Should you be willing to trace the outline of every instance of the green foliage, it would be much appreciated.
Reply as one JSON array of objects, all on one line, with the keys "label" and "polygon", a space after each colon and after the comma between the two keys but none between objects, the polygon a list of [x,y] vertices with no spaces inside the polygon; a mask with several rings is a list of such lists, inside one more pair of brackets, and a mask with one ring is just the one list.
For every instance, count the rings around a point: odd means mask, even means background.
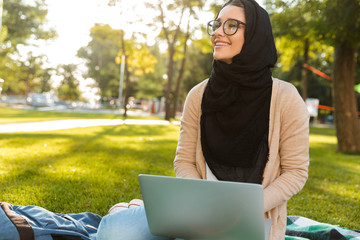
[{"label": "green foliage", "polygon": [[10,92],[24,92],[24,88],[23,84],[19,81],[19,77],[18,77],[21,73],[19,63],[16,62],[11,59],[9,55],[5,55],[5,56],[0,57],[0,78],[2,78],[5,80],[3,86],[3,93]]},{"label": "green foliage", "polygon": [[20,0],[7,0],[3,2],[3,18],[0,36],[0,78],[4,78],[3,92],[7,93],[26,94],[31,91],[41,92],[48,89],[48,85],[49,78],[45,74],[51,70],[43,68],[43,65],[46,60],[44,56],[36,56],[29,52],[25,59],[18,53],[18,45],[28,45],[30,39],[49,39],[55,37],[56,33],[53,29],[45,29],[44,24],[46,20],[47,10],[45,0],[24,1]]},{"label": "green foliage", "polygon": [[[163,40],[167,45],[168,62],[167,65],[167,83],[165,87],[165,119],[169,120],[173,116],[175,112],[173,109],[176,105],[178,98],[179,87],[182,80],[183,70],[181,64],[186,60],[186,46],[188,38],[187,36],[196,29],[195,24],[192,24],[194,20],[198,19],[197,12],[203,8],[204,4],[204,0],[190,0],[176,1],[172,3],[159,0],[154,3],[146,3],[147,7],[155,11],[154,22],[159,23],[152,26],[162,29],[159,35],[159,39]],[[182,23],[187,17],[187,30],[182,30]],[[183,58],[179,53],[179,49],[184,49]],[[186,40],[180,40],[183,33]],[[174,73],[178,69],[178,75],[176,78]],[[181,66],[177,66],[176,59],[182,59],[177,63]],[[177,79],[177,82],[174,84],[172,79]],[[188,27],[190,26],[194,27],[191,29]]]},{"label": "green foliage", "polygon": [[[7,36],[7,27],[5,26],[0,26],[0,31],[1,29],[0,34],[0,43],[3,43],[5,39]],[[1,7],[0,9],[1,11]]]},{"label": "green foliage", "polygon": [[[209,77],[212,69],[212,59],[213,61],[212,52],[208,53],[203,53],[198,41],[193,41],[189,47],[188,58],[192,60],[186,63],[183,84],[183,90],[182,94],[184,98],[188,92],[197,84]],[[209,39],[206,40],[209,42]]]},{"label": "green foliage", "polygon": [[[273,75],[281,79],[291,82],[298,88],[299,92],[302,92],[302,74],[303,64],[306,60],[308,64],[317,69],[330,75],[332,74],[332,68],[334,48],[321,39],[316,31],[315,27],[319,19],[321,3],[318,1],[297,1],[267,0],[266,5],[267,9],[270,14],[279,57],[276,67]],[[320,104],[332,106],[331,83],[309,71],[307,74],[307,97],[316,98],[320,99]],[[304,57],[306,51],[308,58]]]},{"label": "green foliage", "polygon": [[52,90],[52,86],[50,82],[52,74],[54,71],[54,69],[52,68],[46,68],[40,73],[39,78],[40,82],[39,85],[39,89],[38,91],[42,93],[45,92],[50,92]]},{"label": "green foliage", "polygon": [[46,57],[42,55],[38,56],[34,56],[32,52],[27,52],[29,53],[21,58],[18,54],[15,60],[8,56],[0,57],[0,72],[3,77],[5,81],[3,87],[3,91],[6,93],[14,93],[26,95],[31,92],[45,92],[50,90],[50,77],[52,70],[51,68],[45,68],[44,65],[46,61]]},{"label": "green foliage", "polygon": [[18,44],[27,44],[27,40],[31,37],[38,39],[48,39],[53,37],[57,34],[52,29],[48,30],[43,29],[43,25],[46,19],[47,11],[46,4],[44,0],[35,0],[30,2],[28,1],[26,2],[22,0],[7,0],[3,2],[3,24],[6,28],[7,34],[2,47],[8,48],[10,42],[10,48],[15,49]]},{"label": "green foliage", "polygon": [[153,72],[139,76],[135,82],[134,87],[136,92],[135,97],[139,99],[144,99],[161,98],[164,94],[164,89],[165,81],[164,77],[163,77],[167,70],[166,65],[166,58],[163,53],[162,55],[159,49],[156,45],[148,48],[153,56],[157,59],[157,63],[153,65],[154,70]]},{"label": "green foliage", "polygon": [[[310,42],[309,55],[309,59],[317,58],[321,58],[323,59],[322,63],[326,63],[330,64],[333,60],[332,56],[334,49],[323,42],[321,42],[314,28],[314,24],[318,21],[318,9],[319,3],[312,1],[293,1],[271,0],[267,0],[266,3],[267,9],[271,17],[273,32],[276,39],[276,44],[278,51],[280,65],[283,71],[289,71],[304,53],[305,45],[306,40]],[[313,67],[322,69],[323,66],[315,66]]]},{"label": "green foliage", "polygon": [[289,36],[295,40],[300,40],[308,38],[308,39],[315,40],[316,38],[312,29],[314,23],[317,17],[316,13],[318,4],[314,1],[308,1],[296,0],[292,1],[274,0],[266,0],[265,4],[269,13],[271,17],[273,32],[275,36]]},{"label": "green foliage", "polygon": [[[125,53],[128,70],[130,74],[131,84],[131,89],[128,89],[130,95],[134,94],[135,89],[139,90],[144,88],[144,92],[152,92],[153,87],[148,88],[146,81],[145,76],[153,76],[157,64],[159,60],[154,56],[151,50],[148,46],[142,43],[138,42],[134,36],[130,39],[125,39],[124,44],[125,52],[124,51],[121,44],[124,32],[121,30],[112,29],[109,25],[100,25],[98,24],[91,28],[91,33],[90,35],[92,39],[86,47],[79,49],[78,56],[87,60],[88,72],[86,76],[94,79],[100,89],[100,94],[103,99],[108,97],[113,98],[118,97],[121,56]],[[145,80],[143,85],[142,80]]]},{"label": "green foliage", "polygon": [[359,44],[360,40],[360,1],[356,0],[319,0],[316,2],[320,2],[319,7],[320,14],[317,22],[315,26],[318,33],[324,40],[328,41],[331,45],[335,46],[340,45],[345,45],[352,48],[356,48],[360,46]]},{"label": "green foliage", "polygon": [[87,46],[78,50],[78,56],[87,60],[88,74],[87,72],[86,77],[93,78],[100,89],[100,95],[102,98],[107,97],[118,97],[118,91],[120,71],[118,66],[115,61],[117,55],[120,49],[120,43],[122,31],[113,29],[108,25],[101,25],[97,24],[90,29],[90,35],[92,39]]},{"label": "green foliage", "polygon": [[[157,62],[157,60],[152,54],[147,45],[143,43],[137,43],[133,40],[125,40],[125,45],[127,60],[128,67],[130,72],[131,72],[136,76],[141,76],[145,74],[153,73],[154,71],[154,66]],[[120,50],[116,58],[116,62],[117,64],[121,64],[121,57],[124,53]]]},{"label": "green foliage", "polygon": [[58,74],[62,76],[63,78],[57,90],[58,95],[59,99],[67,101],[75,101],[80,99],[81,93],[79,89],[79,80],[75,77],[75,73],[77,69],[77,66],[73,64],[69,64],[65,65],[60,65],[58,68]]}]

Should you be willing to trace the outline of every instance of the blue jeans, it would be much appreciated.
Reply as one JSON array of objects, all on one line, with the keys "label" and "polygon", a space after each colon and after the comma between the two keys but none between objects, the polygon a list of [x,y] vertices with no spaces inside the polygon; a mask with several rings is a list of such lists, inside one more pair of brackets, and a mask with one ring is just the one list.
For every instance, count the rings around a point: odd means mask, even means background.
[{"label": "blue jeans", "polygon": [[101,221],[98,230],[97,236],[97,240],[175,240],[167,237],[156,236],[152,235],[149,230],[145,212],[144,205],[139,207],[131,208],[119,211],[105,216]]}]

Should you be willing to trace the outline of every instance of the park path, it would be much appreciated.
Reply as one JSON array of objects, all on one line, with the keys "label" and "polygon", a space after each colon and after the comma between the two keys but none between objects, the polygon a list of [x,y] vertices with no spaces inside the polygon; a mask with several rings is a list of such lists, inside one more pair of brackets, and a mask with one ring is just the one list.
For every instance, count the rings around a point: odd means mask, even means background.
[{"label": "park path", "polygon": [[129,125],[167,125],[171,124],[178,125],[181,123],[179,121],[175,121],[171,122],[164,120],[151,120],[129,119],[124,120],[118,119],[74,119],[72,120],[58,120],[52,121],[30,122],[20,123],[0,124],[0,133],[28,132],[49,131],[74,128],[83,127],[101,126],[122,125],[124,124]]}]

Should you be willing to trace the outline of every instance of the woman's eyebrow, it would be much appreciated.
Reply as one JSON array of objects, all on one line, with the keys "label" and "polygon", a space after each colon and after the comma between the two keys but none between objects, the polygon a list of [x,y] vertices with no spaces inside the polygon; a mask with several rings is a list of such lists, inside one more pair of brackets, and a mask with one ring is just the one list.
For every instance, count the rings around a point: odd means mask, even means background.
[{"label": "woman's eyebrow", "polygon": [[227,18],[223,21],[220,19],[222,18],[216,18],[215,20],[221,21],[219,22],[225,22],[225,21],[230,19],[231,20],[235,20],[242,21],[235,18],[227,17],[229,18]]},{"label": "woman's eyebrow", "polygon": [[[217,20],[221,22],[222,22],[221,19],[221,17],[218,17],[214,20]],[[226,21],[226,20],[225,19],[225,21]]]}]

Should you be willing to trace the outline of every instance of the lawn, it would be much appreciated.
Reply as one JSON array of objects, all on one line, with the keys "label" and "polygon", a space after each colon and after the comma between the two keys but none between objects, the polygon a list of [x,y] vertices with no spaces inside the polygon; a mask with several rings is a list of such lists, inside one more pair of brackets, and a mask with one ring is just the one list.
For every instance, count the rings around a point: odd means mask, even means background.
[{"label": "lawn", "polygon": [[354,229],[360,230],[360,155],[343,154],[337,153],[336,148],[337,140],[335,136],[335,130],[330,128],[310,128],[310,157],[309,178],[305,186],[302,191],[291,199],[288,204],[288,215],[299,215],[311,218],[316,220]]},{"label": "lawn", "polygon": [[[42,111],[22,109],[17,109],[6,107],[0,105],[0,124],[9,123],[27,122],[42,121],[60,120],[69,119],[122,119],[124,115],[116,114],[98,114],[94,109],[93,113],[60,112],[54,111]],[[162,120],[164,119],[156,116],[148,116],[144,117],[136,116],[137,117],[131,116],[127,116],[127,118],[135,118],[140,119],[138,118],[144,119],[142,118],[151,119],[158,119]]]},{"label": "lawn", "polygon": [[[172,163],[174,158],[179,130],[179,126],[172,125],[162,126],[148,126],[123,125],[82,128],[45,132],[0,134],[0,200],[19,205],[38,205],[55,212],[68,213],[89,211],[105,216],[108,209],[116,202],[129,201],[134,198],[141,198],[137,177],[139,173],[144,173],[174,176]],[[334,130],[327,128],[311,128],[310,145],[310,159],[309,179],[303,190],[288,202],[288,214],[304,216],[322,222],[334,224],[353,229],[360,229],[360,156],[336,153],[336,139]]]}]

